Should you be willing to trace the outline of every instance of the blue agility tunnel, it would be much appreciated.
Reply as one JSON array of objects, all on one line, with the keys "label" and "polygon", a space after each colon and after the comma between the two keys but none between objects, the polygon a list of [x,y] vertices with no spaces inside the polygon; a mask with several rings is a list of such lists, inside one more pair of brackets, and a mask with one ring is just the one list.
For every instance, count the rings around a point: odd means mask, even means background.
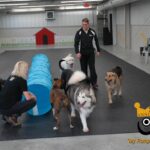
[{"label": "blue agility tunnel", "polygon": [[37,98],[37,105],[32,109],[27,112],[30,114],[36,116],[42,115],[46,113],[51,109],[50,98],[50,93],[52,86],[52,79],[50,71],[50,65],[49,60],[47,56],[43,54],[37,54],[32,58],[32,62],[31,66],[29,70],[28,81],[27,79],[28,86],[28,90],[34,94]]}]

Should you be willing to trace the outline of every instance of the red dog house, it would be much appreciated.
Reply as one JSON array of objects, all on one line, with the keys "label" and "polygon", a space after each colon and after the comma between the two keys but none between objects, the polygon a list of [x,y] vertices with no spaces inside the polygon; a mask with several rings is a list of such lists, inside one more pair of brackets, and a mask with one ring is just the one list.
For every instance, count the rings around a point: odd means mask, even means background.
[{"label": "red dog house", "polygon": [[46,28],[43,28],[35,34],[36,38],[36,45],[50,45],[55,44],[54,35],[55,33],[51,31]]}]

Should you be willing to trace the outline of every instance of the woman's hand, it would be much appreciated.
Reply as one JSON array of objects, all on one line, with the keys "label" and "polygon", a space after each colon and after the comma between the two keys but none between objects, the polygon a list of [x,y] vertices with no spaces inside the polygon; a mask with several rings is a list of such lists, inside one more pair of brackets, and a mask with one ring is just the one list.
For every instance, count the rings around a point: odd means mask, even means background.
[{"label": "woman's hand", "polygon": [[29,92],[30,96],[31,94],[32,99],[35,99],[36,101],[36,97],[33,93]]},{"label": "woman's hand", "polygon": [[32,99],[36,100],[37,99],[35,95],[32,93],[28,91],[24,91],[23,93],[27,101],[28,100]]}]

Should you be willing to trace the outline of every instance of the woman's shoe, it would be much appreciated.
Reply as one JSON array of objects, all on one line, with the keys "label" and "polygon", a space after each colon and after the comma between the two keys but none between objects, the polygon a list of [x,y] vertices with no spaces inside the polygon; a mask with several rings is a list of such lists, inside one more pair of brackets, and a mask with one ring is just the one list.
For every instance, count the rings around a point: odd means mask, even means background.
[{"label": "woman's shoe", "polygon": [[12,123],[13,126],[16,127],[21,126],[21,124],[18,120],[16,116],[11,116],[10,119]]},{"label": "woman's shoe", "polygon": [[3,115],[2,114],[2,118],[6,123],[11,124],[11,122],[9,118],[9,116]]},{"label": "woman's shoe", "polygon": [[3,115],[2,118],[5,122],[6,120],[6,123],[10,124],[15,127],[21,126],[21,124],[22,123],[18,122],[17,117],[13,116],[7,116]]}]

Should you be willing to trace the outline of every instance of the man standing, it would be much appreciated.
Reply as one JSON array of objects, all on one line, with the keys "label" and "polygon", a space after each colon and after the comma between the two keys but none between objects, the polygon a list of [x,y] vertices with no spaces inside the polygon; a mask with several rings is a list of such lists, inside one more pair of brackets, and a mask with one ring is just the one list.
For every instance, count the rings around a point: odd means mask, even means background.
[{"label": "man standing", "polygon": [[88,77],[88,67],[89,65],[90,75],[90,79],[93,86],[93,88],[97,89],[98,88],[97,81],[97,76],[95,68],[95,50],[98,57],[100,54],[100,49],[97,36],[95,31],[92,29],[90,27],[88,18],[84,18],[83,20],[82,18],[82,28],[78,30],[75,36],[74,45],[77,58],[80,60],[81,69]]}]

